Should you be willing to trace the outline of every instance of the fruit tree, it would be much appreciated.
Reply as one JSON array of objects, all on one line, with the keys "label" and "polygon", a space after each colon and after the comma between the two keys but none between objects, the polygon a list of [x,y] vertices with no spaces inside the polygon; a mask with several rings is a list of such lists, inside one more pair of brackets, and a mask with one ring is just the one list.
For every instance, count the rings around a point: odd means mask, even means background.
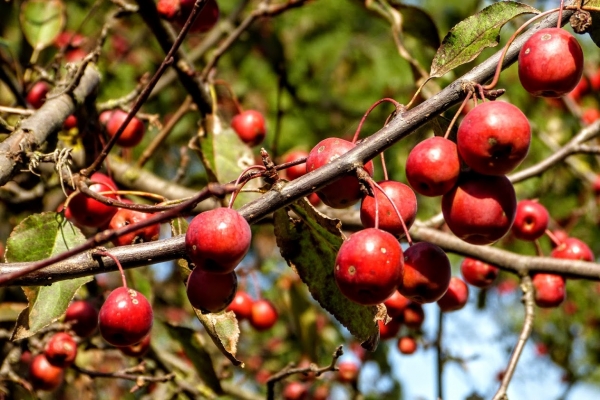
[{"label": "fruit tree", "polygon": [[[583,386],[598,396],[600,382],[597,297],[599,293],[600,211],[600,0],[443,0],[112,0],[108,1],[26,0],[0,3],[0,242],[5,263],[0,265],[0,391],[2,398],[92,398],[397,399],[415,391],[428,398],[524,398],[524,378],[547,380],[546,374],[527,375],[526,369],[551,368],[562,376],[561,382],[544,385],[542,398],[565,398]],[[480,367],[490,349],[496,349],[503,363],[495,370]],[[419,384],[397,372],[405,364]],[[410,390],[429,381],[427,392]],[[492,326],[498,337],[483,339]],[[448,384],[448,376],[467,389]],[[489,324],[476,322],[484,314]],[[454,365],[466,372],[456,376]]]}]

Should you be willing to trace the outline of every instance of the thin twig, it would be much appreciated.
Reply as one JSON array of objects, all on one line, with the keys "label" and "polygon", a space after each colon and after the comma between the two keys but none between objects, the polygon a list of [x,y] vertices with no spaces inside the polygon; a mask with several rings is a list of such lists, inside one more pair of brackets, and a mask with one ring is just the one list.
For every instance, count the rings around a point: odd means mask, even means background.
[{"label": "thin twig", "polygon": [[187,112],[189,111],[192,104],[192,100],[191,96],[187,96],[181,105],[159,133],[154,137],[152,141],[144,151],[137,161],[136,165],[139,169],[147,162],[157,149],[160,147],[171,132],[174,127]]},{"label": "thin twig", "polygon": [[444,313],[440,308],[438,311],[438,327],[436,339],[435,344],[436,351],[437,371],[437,399],[444,399],[443,390],[443,374],[445,363],[442,344],[443,332]]},{"label": "thin twig", "polygon": [[327,366],[318,368],[314,363],[307,367],[297,368],[293,367],[293,364],[287,365],[284,369],[270,377],[267,381],[267,400],[274,400],[275,393],[274,389],[275,383],[284,379],[294,374],[306,374],[311,373],[318,377],[322,374],[329,371],[337,371],[338,369],[336,366],[337,361],[343,354],[343,346],[339,345],[336,349],[333,354],[331,363]]},{"label": "thin twig", "polygon": [[521,287],[523,291],[523,300],[525,311],[525,318],[522,330],[516,345],[514,349],[500,386],[492,400],[500,400],[506,398],[506,393],[523,349],[532,332],[535,312],[534,295],[534,290],[532,284],[531,277],[528,275],[524,275],[521,280]]},{"label": "thin twig", "polygon": [[256,19],[263,17],[272,17],[280,14],[287,10],[301,6],[309,0],[288,0],[288,2],[283,4],[268,5],[268,2],[264,1],[259,4],[256,10],[253,11],[221,44],[214,52],[210,60],[205,67],[200,75],[203,81],[206,81],[210,72],[216,65],[219,60],[240,36]]}]

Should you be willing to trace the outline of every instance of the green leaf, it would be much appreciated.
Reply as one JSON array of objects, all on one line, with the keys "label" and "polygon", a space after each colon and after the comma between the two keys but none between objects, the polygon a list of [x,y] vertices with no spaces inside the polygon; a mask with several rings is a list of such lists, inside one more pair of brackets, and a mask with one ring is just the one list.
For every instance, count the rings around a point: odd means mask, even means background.
[{"label": "green leaf", "polygon": [[204,348],[204,344],[200,334],[189,328],[166,323],[165,325],[171,337],[180,343],[186,355],[191,361],[201,380],[217,394],[223,394],[219,378],[215,372],[212,359],[209,352]]},{"label": "green leaf", "polygon": [[334,281],[334,266],[337,253],[344,239],[343,235],[340,229],[341,224],[339,220],[330,218],[320,213],[311,206],[306,199],[302,199],[290,206],[297,217],[291,219],[288,215],[288,211],[281,209],[275,212],[274,217],[275,233],[278,246],[282,255],[287,262],[298,274],[309,290],[314,299],[343,325],[369,350],[373,350],[377,347],[379,336],[377,320],[385,318],[376,307],[359,305],[346,298],[340,291]]},{"label": "green leaf", "polygon": [[443,40],[433,60],[430,75],[432,77],[440,77],[453,69],[474,59],[487,47],[494,47],[498,44],[500,31],[503,25],[512,19],[523,14],[539,14],[538,10],[526,4],[512,1],[500,1],[491,5],[462,21],[452,28]]},{"label": "green leaf", "polygon": [[239,324],[233,312],[229,311],[216,314],[212,313],[208,314],[202,314],[201,310],[194,309],[196,315],[205,328],[212,340],[219,349],[234,365],[243,367],[244,363],[236,358],[237,348],[240,333]]},{"label": "green leaf", "polygon": [[30,45],[35,49],[41,50],[53,43],[63,28],[65,23],[65,7],[62,1],[58,0],[29,0],[22,3],[20,17],[23,34]]},{"label": "green leaf", "polygon": [[[215,182],[224,183],[236,180],[246,168],[254,165],[254,156],[251,149],[244,143],[240,139],[233,129],[229,126],[227,126],[216,116],[207,117],[206,128],[199,136],[200,147],[196,149],[200,152],[200,157],[205,167],[210,180]],[[258,195],[242,193],[237,198],[235,204],[240,206],[256,198]],[[247,183],[243,189],[258,189],[258,180],[254,180]]]},{"label": "green leaf", "polygon": [[[10,263],[15,262],[27,262],[45,259],[64,252],[86,241],[85,236],[60,213],[52,212],[46,212],[29,216],[14,229],[7,241],[6,248],[6,261]],[[26,338],[33,335],[43,328],[56,321],[64,314],[70,301],[81,286],[94,278],[90,276],[57,282],[48,286],[38,287],[24,287],[23,289],[29,301],[28,307],[21,312],[11,339],[16,340]]]}]

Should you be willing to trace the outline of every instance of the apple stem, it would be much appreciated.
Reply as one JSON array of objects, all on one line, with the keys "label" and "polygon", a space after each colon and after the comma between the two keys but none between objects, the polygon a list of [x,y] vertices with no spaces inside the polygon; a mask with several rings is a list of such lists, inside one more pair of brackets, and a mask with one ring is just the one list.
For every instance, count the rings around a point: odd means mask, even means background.
[{"label": "apple stem", "polygon": [[[504,47],[502,52],[498,63],[496,69],[492,82],[487,85],[483,86],[483,89],[488,90],[493,89],[496,85],[499,79],[500,74],[502,70],[502,66],[508,49],[517,36],[531,23],[554,12],[562,10],[562,4],[560,8],[555,8],[539,14],[527,21],[513,33]],[[559,16],[558,22],[560,28],[561,18]]]},{"label": "apple stem", "polygon": [[557,23],[557,28],[561,28],[562,15],[563,11],[564,4],[564,0],[561,0],[560,3],[558,18]]},{"label": "apple stem", "polygon": [[465,106],[475,92],[469,91],[467,95],[463,101],[461,105],[455,114],[448,127],[446,133],[445,131],[444,139],[448,139],[449,134],[450,135],[452,128],[455,124],[458,117]]},{"label": "apple stem", "polygon": [[381,159],[382,166],[384,178],[384,180],[388,180],[388,173],[386,165],[384,156],[384,152],[382,151],[380,155]]},{"label": "apple stem", "polygon": [[[363,116],[358,126],[353,138],[352,143],[356,143],[358,139],[363,124],[367,117],[372,111],[375,108],[380,104],[384,102],[389,102],[393,104],[396,108],[395,112],[403,107],[400,103],[395,100],[391,98],[384,98],[375,102],[366,112]],[[387,121],[386,119],[386,123],[387,125]]]},{"label": "apple stem", "polygon": [[562,242],[548,229],[546,229],[545,233],[554,244],[556,246],[558,246],[562,244]]},{"label": "apple stem", "polygon": [[369,179],[368,181],[370,186],[371,186],[373,193],[374,200],[375,204],[375,224],[374,228],[379,230],[379,208],[378,199],[375,192],[376,188],[376,184],[373,179]]},{"label": "apple stem", "polygon": [[120,262],[117,257],[112,254],[108,252],[102,251],[96,251],[95,254],[101,256],[105,256],[111,258],[116,264],[118,268],[121,275],[123,286],[123,287],[128,288],[124,271]]},{"label": "apple stem", "polygon": [[231,99],[233,102],[238,114],[240,114],[244,111],[240,104],[237,98],[237,97],[233,91],[230,84],[227,81],[220,79],[213,81],[214,86],[219,85],[224,86],[227,90],[229,94]]},{"label": "apple stem", "polygon": [[[244,176],[246,173],[254,169],[258,169],[264,171],[266,171],[266,167],[265,167],[261,165],[255,165],[247,168],[240,174],[235,183],[236,188],[239,184],[240,186],[240,181]],[[244,182],[243,182],[239,188],[233,192],[228,205],[228,208],[232,209],[235,199],[243,187],[251,178],[249,178]]]},{"label": "apple stem", "polygon": [[[379,189],[386,198],[389,201],[401,222],[409,246],[412,246],[413,242],[403,218],[396,205],[383,189],[380,185],[379,185],[373,180],[371,180],[372,184],[378,189]],[[377,207],[376,203],[376,225],[378,221]],[[375,195],[375,199],[377,199],[376,197]]]}]

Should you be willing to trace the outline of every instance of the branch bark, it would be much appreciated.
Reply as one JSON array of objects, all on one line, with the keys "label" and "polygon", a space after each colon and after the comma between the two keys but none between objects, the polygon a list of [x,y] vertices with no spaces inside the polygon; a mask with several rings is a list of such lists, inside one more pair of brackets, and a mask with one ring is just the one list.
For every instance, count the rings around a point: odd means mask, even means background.
[{"label": "branch bark", "polygon": [[95,67],[89,63],[79,83],[71,95],[64,94],[46,101],[43,106],[27,119],[23,120],[19,128],[12,133],[7,139],[0,144],[0,186],[9,181],[28,161],[24,155],[25,151],[33,151],[37,149],[47,140],[50,135],[54,134],[60,130],[65,119],[89,98],[95,96],[100,80],[100,75]]}]

